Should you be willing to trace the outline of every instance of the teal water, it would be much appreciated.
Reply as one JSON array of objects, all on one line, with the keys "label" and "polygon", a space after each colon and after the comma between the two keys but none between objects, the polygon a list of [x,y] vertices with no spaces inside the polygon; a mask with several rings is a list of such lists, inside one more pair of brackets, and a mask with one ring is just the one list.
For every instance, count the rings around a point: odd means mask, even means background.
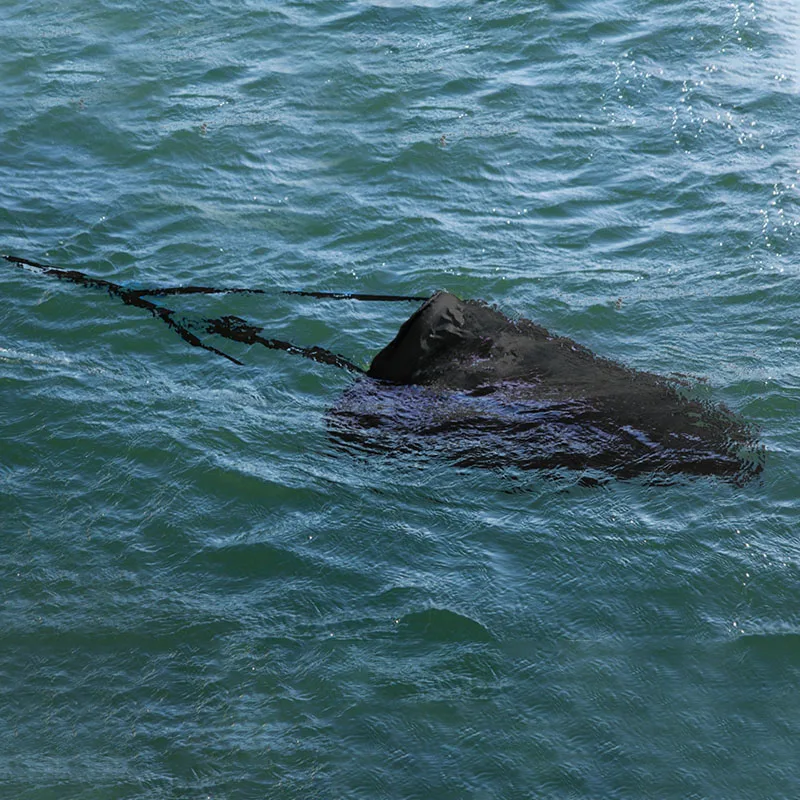
[{"label": "teal water", "polygon": [[[560,2],[178,2],[65,0],[46,5],[10,0],[0,5],[0,251],[139,285],[203,284],[424,294],[438,288],[490,301],[633,367],[683,375],[760,427],[767,461],[761,478],[742,486],[707,477],[663,485],[638,478],[585,489],[573,477],[458,468],[441,458],[366,457],[340,451],[327,437],[324,414],[353,380],[344,372],[280,353],[241,349],[242,368],[188,345],[149,315],[107,296],[1,265],[0,274],[0,796],[22,800],[126,798],[788,798],[800,795],[800,547],[798,543],[800,119],[800,10],[795,2]],[[411,308],[271,295],[182,299],[187,312],[240,315],[300,344],[321,344],[365,364],[392,336]]]}]

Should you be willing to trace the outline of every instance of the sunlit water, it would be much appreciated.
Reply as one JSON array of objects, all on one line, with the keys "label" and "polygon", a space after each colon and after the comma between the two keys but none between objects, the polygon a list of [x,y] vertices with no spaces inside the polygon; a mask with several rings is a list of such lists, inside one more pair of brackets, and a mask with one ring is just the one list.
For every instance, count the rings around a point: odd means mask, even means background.
[{"label": "sunlit water", "polygon": [[[800,791],[800,547],[798,543],[800,118],[800,13],[793,2],[322,2],[10,2],[0,5],[0,250],[136,285],[203,284],[425,294],[437,288],[488,300],[638,369],[681,374],[761,428],[766,470],[745,487],[707,477],[660,485],[642,478],[583,488],[575,476],[457,468],[445,458],[351,454],[328,439],[325,414],[354,380],[345,372],[280,353],[240,349],[241,367],[189,346],[155,319],[108,296],[0,265],[0,796],[12,798],[267,798],[796,797]],[[272,294],[181,300],[187,312],[241,315],[283,339],[325,346],[365,366],[414,306],[324,301]]]}]

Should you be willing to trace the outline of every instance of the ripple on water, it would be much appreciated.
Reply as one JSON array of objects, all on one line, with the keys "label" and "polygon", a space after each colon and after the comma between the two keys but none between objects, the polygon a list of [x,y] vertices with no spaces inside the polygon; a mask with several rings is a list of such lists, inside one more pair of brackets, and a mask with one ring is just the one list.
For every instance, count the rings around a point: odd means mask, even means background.
[{"label": "ripple on water", "polygon": [[[118,3],[65,0],[56,5],[1,4],[0,249],[136,285],[204,284],[424,294],[437,288],[486,299],[636,368],[683,375],[698,394],[727,404],[759,426],[768,452],[764,474],[746,487],[693,479],[669,485],[617,480],[590,488],[576,475],[457,468],[433,452],[376,456],[342,450],[328,438],[324,416],[351,384],[349,377],[273,351],[240,348],[241,368],[188,346],[157,321],[110,298],[0,267],[0,557],[2,561],[0,774],[12,797],[499,797],[796,796],[798,548],[796,544],[798,115],[798,7],[787,2],[475,3]],[[272,295],[183,299],[182,314],[239,314],[277,337],[330,347],[362,365],[395,334],[411,307],[328,302]]]}]

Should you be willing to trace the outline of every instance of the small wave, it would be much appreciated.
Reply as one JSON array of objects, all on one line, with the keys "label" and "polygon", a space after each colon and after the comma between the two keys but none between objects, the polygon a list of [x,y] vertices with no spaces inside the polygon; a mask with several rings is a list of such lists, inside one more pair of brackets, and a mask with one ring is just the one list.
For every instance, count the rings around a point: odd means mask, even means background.
[{"label": "small wave", "polygon": [[469,617],[447,609],[437,608],[430,608],[420,612],[412,612],[403,616],[400,621],[401,629],[405,632],[429,640],[447,642],[494,642],[495,638],[489,630],[477,621]]},{"label": "small wave", "polygon": [[800,631],[787,630],[783,631],[767,631],[743,634],[737,638],[736,643],[737,648],[745,650],[750,656],[767,659],[771,661],[778,659],[795,663],[800,663]]}]

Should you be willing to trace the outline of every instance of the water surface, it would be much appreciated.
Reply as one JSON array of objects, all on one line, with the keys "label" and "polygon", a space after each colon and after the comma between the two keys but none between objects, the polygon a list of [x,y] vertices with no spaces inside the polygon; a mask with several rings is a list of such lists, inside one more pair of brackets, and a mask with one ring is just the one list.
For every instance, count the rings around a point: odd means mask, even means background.
[{"label": "water surface", "polygon": [[[0,250],[135,285],[203,284],[424,294],[439,288],[487,300],[636,368],[680,374],[760,427],[767,456],[764,475],[743,487],[713,479],[687,479],[664,486],[640,479],[582,488],[576,476],[456,468],[445,460],[355,456],[339,450],[327,437],[324,414],[353,380],[342,371],[275,352],[242,350],[243,368],[188,346],[158,321],[105,295],[0,267],[0,677],[0,787],[13,798],[266,798],[795,797],[799,791],[800,567],[797,490],[800,390],[798,289],[800,12],[788,2],[348,2],[63,2],[45,5],[12,0],[0,8],[4,45],[0,54]],[[273,294],[182,299],[187,313],[239,315],[300,344],[322,344],[366,366],[413,307],[330,302]]]}]

